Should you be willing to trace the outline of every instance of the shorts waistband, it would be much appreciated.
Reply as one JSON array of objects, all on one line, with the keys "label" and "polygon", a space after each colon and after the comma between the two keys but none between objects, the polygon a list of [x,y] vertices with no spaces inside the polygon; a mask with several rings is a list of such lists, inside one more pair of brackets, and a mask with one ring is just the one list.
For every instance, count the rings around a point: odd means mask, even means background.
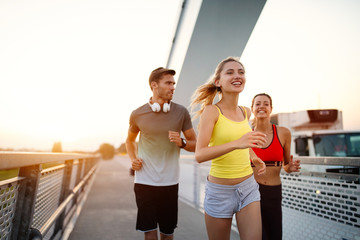
[{"label": "shorts waistband", "polygon": [[223,189],[227,190],[232,189],[244,188],[249,187],[249,183],[254,182],[255,180],[253,173],[250,177],[239,183],[234,185],[224,185],[211,182],[206,177],[206,183],[211,187],[219,190]]}]

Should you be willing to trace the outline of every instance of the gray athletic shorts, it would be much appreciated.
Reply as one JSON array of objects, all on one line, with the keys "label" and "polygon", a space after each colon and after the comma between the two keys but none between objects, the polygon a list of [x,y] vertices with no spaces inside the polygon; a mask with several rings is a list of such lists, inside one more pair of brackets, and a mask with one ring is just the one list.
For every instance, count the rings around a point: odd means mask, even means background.
[{"label": "gray athletic shorts", "polygon": [[204,205],[204,209],[207,214],[213,217],[218,218],[232,218],[234,213],[236,213],[249,204],[256,201],[260,201],[260,196],[258,183],[255,180],[253,174],[252,176],[240,183],[235,185],[222,185],[213,183],[206,180],[206,184]]}]

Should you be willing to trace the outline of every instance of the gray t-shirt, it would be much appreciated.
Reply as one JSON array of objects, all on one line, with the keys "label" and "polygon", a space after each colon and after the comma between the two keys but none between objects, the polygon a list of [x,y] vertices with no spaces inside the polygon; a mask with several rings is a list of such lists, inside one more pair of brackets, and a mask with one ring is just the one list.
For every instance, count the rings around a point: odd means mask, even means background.
[{"label": "gray t-shirt", "polygon": [[177,184],[179,181],[179,162],[180,148],[174,143],[170,142],[168,135],[168,131],[176,131],[180,133],[192,128],[192,124],[190,115],[187,109],[181,105],[171,102],[171,107],[169,112],[165,113],[161,111],[159,112],[153,112],[148,103],[133,111],[130,117],[130,123],[129,130],[136,133],[136,132],[140,131],[140,135],[138,149],[138,157],[143,160],[143,168],[135,173],[135,183],[157,186],[167,186]]}]

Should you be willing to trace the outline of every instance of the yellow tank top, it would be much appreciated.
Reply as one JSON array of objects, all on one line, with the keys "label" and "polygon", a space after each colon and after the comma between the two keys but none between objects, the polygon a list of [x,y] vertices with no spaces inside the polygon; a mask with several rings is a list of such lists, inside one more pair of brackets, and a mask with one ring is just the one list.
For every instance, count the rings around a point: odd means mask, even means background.
[{"label": "yellow tank top", "polygon": [[[245,149],[237,149],[216,158],[211,161],[210,175],[220,178],[240,178],[252,174],[253,172],[250,162],[249,149],[247,148]],[[240,122],[233,121],[225,117],[221,112],[219,108],[215,105],[219,112],[219,116],[217,121],[214,127],[210,141],[209,146],[215,146],[230,142],[240,138],[245,134],[251,131],[247,118],[246,109],[243,107],[245,115],[245,119]]]}]

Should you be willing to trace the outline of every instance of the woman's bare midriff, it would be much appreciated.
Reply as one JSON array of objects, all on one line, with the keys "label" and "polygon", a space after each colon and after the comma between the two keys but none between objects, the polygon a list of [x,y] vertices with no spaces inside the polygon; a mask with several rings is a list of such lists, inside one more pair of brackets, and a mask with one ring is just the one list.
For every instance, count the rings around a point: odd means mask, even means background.
[{"label": "woman's bare midriff", "polygon": [[251,174],[244,177],[238,178],[230,178],[232,179],[221,178],[215,177],[211,175],[208,176],[208,181],[209,181],[216,184],[225,185],[234,185],[238,184],[251,177],[253,175]]},{"label": "woman's bare midriff", "polygon": [[282,167],[280,166],[268,166],[266,167],[266,171],[265,173],[261,175],[257,175],[256,172],[255,168],[254,170],[254,176],[257,182],[263,185],[276,186],[281,184],[280,173]]}]

